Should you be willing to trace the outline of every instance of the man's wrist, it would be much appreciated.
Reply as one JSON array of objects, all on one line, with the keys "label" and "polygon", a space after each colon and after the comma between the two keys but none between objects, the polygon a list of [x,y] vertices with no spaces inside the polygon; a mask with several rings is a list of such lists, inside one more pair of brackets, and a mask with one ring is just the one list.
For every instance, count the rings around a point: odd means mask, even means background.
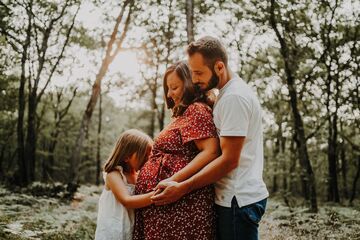
[{"label": "man's wrist", "polygon": [[194,182],[193,178],[191,178],[186,180],[182,182],[181,181],[181,185],[183,185],[184,193],[184,195],[190,193],[192,190],[193,192],[194,186],[193,182],[194,184]]},{"label": "man's wrist", "polygon": [[165,180],[169,182],[171,181],[180,182],[178,181],[177,180],[176,175],[174,175],[170,177]]}]

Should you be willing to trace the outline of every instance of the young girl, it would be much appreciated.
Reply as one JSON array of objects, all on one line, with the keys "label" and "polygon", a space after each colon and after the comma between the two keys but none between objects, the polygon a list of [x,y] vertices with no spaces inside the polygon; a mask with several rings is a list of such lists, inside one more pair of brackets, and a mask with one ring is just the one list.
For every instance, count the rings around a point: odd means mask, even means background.
[{"label": "young girl", "polygon": [[132,129],[124,132],[119,138],[110,156],[104,166],[104,178],[105,184],[104,189],[100,197],[99,202],[96,233],[95,234],[95,240],[119,240],[132,239],[132,235],[134,220],[134,208],[141,208],[151,204],[150,198],[153,194],[152,192],[141,195],[133,195],[137,176],[137,172],[147,160],[152,147],[152,139],[148,136],[140,131]]}]

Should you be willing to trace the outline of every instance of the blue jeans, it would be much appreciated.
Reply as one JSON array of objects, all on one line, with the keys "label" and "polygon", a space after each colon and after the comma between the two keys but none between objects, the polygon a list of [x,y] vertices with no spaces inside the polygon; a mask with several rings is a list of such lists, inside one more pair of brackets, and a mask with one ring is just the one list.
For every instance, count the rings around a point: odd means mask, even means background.
[{"label": "blue jeans", "polygon": [[231,208],[216,205],[217,221],[217,240],[258,240],[258,229],[259,223],[265,211],[266,207],[267,199],[264,199],[258,202],[239,208],[236,198],[234,196],[231,203]]}]

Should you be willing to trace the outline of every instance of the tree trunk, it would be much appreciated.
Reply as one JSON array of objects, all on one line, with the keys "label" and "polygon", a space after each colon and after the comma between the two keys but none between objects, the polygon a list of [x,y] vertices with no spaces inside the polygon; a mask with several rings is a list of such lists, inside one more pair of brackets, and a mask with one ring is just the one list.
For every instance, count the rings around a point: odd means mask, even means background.
[{"label": "tree trunk", "polygon": [[20,80],[19,97],[19,107],[18,111],[17,132],[17,141],[18,163],[18,173],[19,185],[27,185],[28,183],[27,172],[27,164],[25,158],[24,136],[24,122],[25,100],[25,94],[24,90],[25,84],[25,76],[22,75]]},{"label": "tree trunk", "polygon": [[23,45],[23,49],[21,61],[21,73],[19,91],[19,96],[18,101],[19,107],[18,111],[17,132],[17,144],[18,162],[18,166],[17,179],[19,179],[18,184],[22,186],[29,184],[28,173],[28,166],[27,162],[25,158],[25,150],[24,123],[25,101],[25,89],[26,79],[25,70],[27,58],[28,49],[30,44],[31,37],[32,21],[32,5],[33,1],[29,1],[29,5],[27,10],[28,24],[26,32],[26,37],[25,41]]},{"label": "tree trunk", "polygon": [[194,41],[194,28],[193,24],[194,14],[194,0],[186,0],[186,21],[187,25],[186,26],[187,32],[187,36],[188,44]]},{"label": "tree trunk", "polygon": [[53,172],[55,161],[55,151],[58,141],[58,137],[60,133],[60,124],[61,120],[60,120],[55,123],[54,131],[51,134],[51,138],[50,143],[48,149],[48,157],[45,161],[45,163],[43,167],[43,180],[46,182],[53,179],[54,174],[54,170]]},{"label": "tree trunk", "polygon": [[[287,159],[283,157],[282,159],[282,174],[283,190],[286,191],[288,190],[288,182],[287,177],[288,175],[286,174],[287,166]],[[281,138],[280,151],[281,149],[282,156],[284,156],[285,152],[286,142],[286,138],[283,137],[281,131],[280,140]]]},{"label": "tree trunk", "polygon": [[0,181],[1,183],[4,179],[4,163],[3,165],[4,161],[5,151],[7,149],[8,145],[9,144],[5,143],[1,146],[0,157]]},{"label": "tree trunk", "polygon": [[297,98],[297,94],[294,76],[290,64],[292,63],[292,59],[286,42],[284,38],[281,35],[277,27],[277,23],[275,17],[275,0],[271,0],[270,15],[271,13],[270,22],[271,26],[275,32],[280,44],[280,51],[283,58],[285,69],[286,77],[286,81],[289,92],[290,100],[290,104],[292,111],[294,122],[294,128],[296,135],[296,140],[300,162],[306,177],[305,179],[307,188],[309,192],[310,202],[310,211],[317,212],[317,200],[315,182],[315,178],[310,161],[308,154],[304,126],[302,118],[300,112],[298,108]]},{"label": "tree trunk", "polygon": [[341,145],[340,150],[341,170],[343,185],[343,194],[346,199],[350,198],[349,197],[347,182],[347,172],[348,170],[346,156],[345,150],[345,146],[344,141]]},{"label": "tree trunk", "polygon": [[36,88],[33,92],[29,93],[28,104],[28,117],[27,136],[25,148],[25,151],[27,159],[29,165],[28,172],[28,178],[31,183],[35,180],[36,148],[37,141],[36,124],[36,111],[37,107],[36,96]]},{"label": "tree trunk", "polygon": [[289,171],[290,180],[289,178],[289,191],[293,193],[295,193],[295,185],[296,179],[294,174],[296,171],[296,153],[295,144],[295,140],[294,137],[291,141],[290,146],[290,159],[291,163]]},{"label": "tree trunk", "polygon": [[[77,93],[76,87],[73,91],[73,95],[72,96],[65,107],[62,109],[60,109],[61,103],[63,100],[62,98],[64,89],[62,89],[56,93],[56,101],[54,105],[53,103],[54,119],[54,126],[52,131],[50,134],[50,142],[47,149],[48,154],[48,158],[44,161],[43,168],[43,180],[46,182],[50,180],[52,180],[52,178],[54,174],[53,168],[55,163],[55,151],[58,141],[59,134],[61,133],[61,124],[64,118],[67,114],[70,108]],[[52,98],[53,94],[52,96],[51,94],[51,100]]]},{"label": "tree trunk", "polygon": [[[301,164],[301,165],[306,176],[305,180],[309,194],[311,206],[311,212],[317,212],[317,200],[315,183],[315,179],[309,157],[306,143],[305,132],[303,123],[302,118],[298,109],[297,104],[297,95],[294,80],[291,75],[288,75],[287,80],[289,91],[290,98],[290,102],[292,109],[294,120],[295,129],[297,137],[297,144],[298,152]],[[286,62],[286,59],[283,60]],[[290,72],[287,73],[290,74]]]},{"label": "tree trunk", "polygon": [[[6,165],[3,170],[4,172],[5,173],[11,169],[14,169],[15,165],[17,164],[16,161],[14,161],[15,158],[17,153],[17,149],[16,149],[12,152],[8,152],[6,160],[7,159],[8,161]],[[15,179],[15,182],[11,182],[11,183],[16,184],[18,184],[17,179]],[[10,177],[12,177],[11,175]]]},{"label": "tree trunk", "polygon": [[47,148],[48,157],[45,160],[44,158],[42,173],[42,178],[44,182],[48,182],[53,180],[52,179],[54,173],[53,168],[55,161],[55,155],[54,157],[56,147],[58,140],[59,139],[57,139],[60,132],[60,130],[58,126],[55,126],[54,132],[51,133],[50,136],[51,139],[49,144]]},{"label": "tree trunk", "polygon": [[165,103],[164,101],[161,105],[161,109],[159,114],[158,115],[159,129],[160,131],[163,130],[164,126],[165,112]]},{"label": "tree trunk", "polygon": [[4,179],[4,173],[3,168],[4,170],[3,162],[5,150],[5,148],[3,147],[0,152],[0,181],[2,182]]},{"label": "tree trunk", "polygon": [[102,118],[102,95],[100,90],[99,103],[99,114],[98,123],[97,142],[97,151],[96,167],[97,165],[96,172],[96,185],[99,185],[100,183],[101,165],[101,136]]},{"label": "tree trunk", "polygon": [[149,130],[149,134],[151,138],[154,138],[155,134],[155,129],[156,115],[158,111],[158,109],[156,101],[158,84],[157,85],[158,67],[156,67],[156,75],[153,82],[155,83],[151,86],[151,113]]},{"label": "tree trunk", "polygon": [[[327,99],[326,103],[328,126],[328,148],[327,152],[328,162],[328,193],[327,200],[329,201],[340,202],[339,195],[338,187],[337,170],[337,161],[338,163],[337,154],[337,133],[338,135],[337,123],[338,99],[339,85],[338,80],[338,76],[334,76],[334,78],[331,74],[331,60],[330,64],[325,61],[324,63],[326,67],[327,72],[326,87]],[[335,111],[336,112],[332,113],[330,107],[330,103],[333,96],[335,103]],[[332,84],[335,84],[335,94],[332,90]],[[332,47],[329,41],[327,46],[329,49]]]},{"label": "tree trunk", "polygon": [[350,203],[352,203],[355,198],[356,195],[357,183],[360,177],[360,156],[358,156],[358,160],[356,176],[355,176],[352,186],[352,194],[350,199]]},{"label": "tree trunk", "polygon": [[[166,47],[167,51],[165,61],[165,67],[168,68],[170,60],[170,55],[172,51],[172,38],[169,36],[173,35],[171,34],[172,30],[171,27],[173,20],[174,22],[174,17],[173,17],[169,15],[169,19],[165,36],[167,36],[166,43]],[[164,126],[165,112],[165,100],[161,105],[160,111],[159,108],[157,108],[157,112],[159,128],[160,131],[163,130]],[[172,10],[172,5],[173,1],[171,1],[169,5],[169,12],[173,11]],[[193,7],[193,1],[191,1],[192,3],[192,9]]]},{"label": "tree trunk", "polygon": [[53,170],[55,161],[55,157],[54,156],[57,143],[58,142],[57,139],[59,132],[59,130],[54,130],[57,131],[53,134],[51,134],[51,141],[48,150],[48,157],[49,158],[45,159],[45,164],[43,164],[43,181],[47,182],[50,180],[52,180],[53,175],[54,177],[54,172]]},{"label": "tree trunk", "polygon": [[273,177],[273,181],[272,192],[274,193],[278,191],[278,181],[277,183],[279,171],[278,170],[279,166],[279,162],[278,157],[280,150],[280,144],[281,138],[280,140],[281,130],[281,124],[277,123],[279,127],[275,141],[275,145],[273,153],[274,169]]},{"label": "tree trunk", "polygon": [[[29,94],[28,97],[28,108],[27,135],[25,147],[25,153],[28,165],[26,174],[27,180],[31,182],[35,180],[36,155],[37,135],[37,106],[48,85],[50,82],[54,73],[57,68],[60,61],[63,57],[64,52],[67,45],[69,43],[70,35],[74,25],[76,16],[80,7],[79,5],[76,12],[72,19],[72,23],[66,32],[66,38],[59,55],[55,58],[56,60],[54,64],[50,59],[54,59],[53,55],[47,59],[47,52],[49,44],[49,40],[52,32],[53,32],[55,23],[59,21],[64,16],[66,8],[70,6],[68,1],[66,1],[58,15],[52,14],[45,29],[41,31],[42,35],[42,39],[41,44],[38,40],[37,28],[35,28],[34,41],[37,47],[38,61],[37,59],[38,67],[34,79],[32,79],[32,73],[29,74],[28,83]],[[40,79],[45,66],[46,61],[50,61],[51,66],[49,72],[50,72],[44,85],[38,93]],[[29,18],[34,14],[30,12],[28,12]],[[62,34],[59,31],[58,34]]]},{"label": "tree trunk", "polygon": [[154,109],[152,109],[151,112],[151,118],[150,118],[151,120],[149,128],[149,136],[153,139],[155,135],[155,117],[156,113]]},{"label": "tree trunk", "polygon": [[338,187],[337,172],[337,125],[336,127],[337,121],[337,117],[335,112],[332,122],[330,119],[329,135],[328,138],[328,164],[329,170],[328,183],[328,201],[340,202],[339,195]]},{"label": "tree trunk", "polygon": [[[121,48],[127,32],[130,21],[130,17],[132,12],[133,1],[124,1],[124,3],[117,19],[110,39],[107,45],[106,53],[101,66],[97,75],[94,83],[92,89],[92,93],[82,118],[81,124],[72,155],[71,160],[69,172],[70,172],[70,177],[69,181],[73,183],[78,183],[78,172],[81,156],[85,134],[88,130],[93,112],[97,102],[100,92],[101,82],[105,75],[107,71],[109,66],[117,55]],[[122,21],[126,7],[131,4],[128,12],[127,17],[123,31],[119,39],[115,36],[117,36],[119,26]],[[114,53],[112,48],[115,43],[116,47]]]}]

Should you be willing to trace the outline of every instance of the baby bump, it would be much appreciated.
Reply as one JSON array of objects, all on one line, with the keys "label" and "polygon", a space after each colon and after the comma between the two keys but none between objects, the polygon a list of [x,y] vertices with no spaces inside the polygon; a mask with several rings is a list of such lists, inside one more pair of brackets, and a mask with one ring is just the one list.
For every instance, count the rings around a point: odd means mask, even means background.
[{"label": "baby bump", "polygon": [[171,154],[163,153],[161,154],[152,154],[149,159],[142,168],[138,177],[136,185],[136,194],[146,193],[152,190],[160,181],[170,177],[183,168],[191,161],[190,157],[185,155],[175,154]]}]

